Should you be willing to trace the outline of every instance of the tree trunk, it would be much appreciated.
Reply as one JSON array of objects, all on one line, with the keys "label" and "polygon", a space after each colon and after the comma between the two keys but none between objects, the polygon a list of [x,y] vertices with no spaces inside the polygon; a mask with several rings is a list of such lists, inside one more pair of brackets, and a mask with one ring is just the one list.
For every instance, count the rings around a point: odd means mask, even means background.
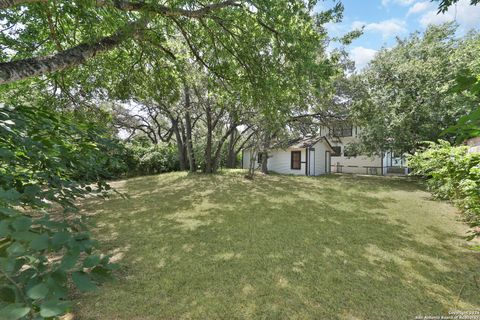
[{"label": "tree trunk", "polygon": [[205,158],[204,173],[213,173],[212,152],[212,138],[213,132],[212,123],[212,117],[211,110],[210,106],[207,106],[206,111],[207,133],[206,145],[205,152]]},{"label": "tree trunk", "polygon": [[185,148],[180,131],[178,124],[178,121],[175,119],[171,119],[172,123],[172,128],[176,138],[179,162],[180,170],[182,171],[186,170],[185,152]]},{"label": "tree trunk", "polygon": [[237,152],[236,154],[235,149],[236,135],[238,134],[236,130],[234,130],[230,135],[230,136],[227,153],[227,162],[226,164],[227,168],[236,168],[237,161],[236,160]]},{"label": "tree trunk", "polygon": [[256,153],[253,148],[251,149],[250,150],[249,169],[246,178],[251,179],[253,179],[254,178],[256,162]]},{"label": "tree trunk", "polygon": [[267,166],[268,160],[268,152],[265,151],[265,152],[260,153],[262,154],[261,158],[262,162],[261,167],[261,172],[265,174],[268,174],[268,170]]},{"label": "tree trunk", "polygon": [[189,168],[190,172],[195,172],[197,168],[196,169],[196,164],[194,152],[193,148],[192,129],[192,125],[190,113],[189,111],[191,106],[190,103],[190,93],[189,89],[186,85],[184,88],[185,94],[185,106],[187,111],[185,113],[185,119],[186,139],[186,143],[187,153],[189,164]]},{"label": "tree trunk", "polygon": [[261,154],[262,155],[261,158],[262,162],[261,165],[261,169],[262,173],[267,174],[268,174],[268,170],[267,166],[268,160],[268,150],[270,143],[269,135],[266,132],[263,138],[263,140]]},{"label": "tree trunk", "polygon": [[219,162],[220,164],[221,153],[223,145],[226,140],[230,135],[236,128],[236,127],[237,126],[232,124],[232,127],[228,129],[228,130],[221,138],[218,143],[216,151],[212,162],[213,164],[213,172],[215,172],[218,168]]}]

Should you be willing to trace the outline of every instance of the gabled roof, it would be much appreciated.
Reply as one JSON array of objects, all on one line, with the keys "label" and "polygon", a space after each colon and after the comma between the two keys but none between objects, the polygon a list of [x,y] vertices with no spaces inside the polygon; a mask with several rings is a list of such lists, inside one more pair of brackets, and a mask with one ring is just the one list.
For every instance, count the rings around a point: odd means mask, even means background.
[{"label": "gabled roof", "polygon": [[325,136],[305,136],[307,137],[302,137],[287,141],[288,142],[278,143],[272,147],[272,149],[276,149],[297,148],[309,148],[314,146],[317,142],[321,141],[325,141],[331,151],[333,151],[332,147],[328,140]]}]

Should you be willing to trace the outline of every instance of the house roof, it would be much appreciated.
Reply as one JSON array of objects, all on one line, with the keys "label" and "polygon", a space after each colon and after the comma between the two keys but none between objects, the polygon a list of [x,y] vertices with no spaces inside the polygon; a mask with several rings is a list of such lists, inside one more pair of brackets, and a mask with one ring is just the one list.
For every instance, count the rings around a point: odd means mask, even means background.
[{"label": "house roof", "polygon": [[273,146],[273,149],[278,148],[307,148],[311,147],[320,141],[324,140],[332,152],[333,151],[332,147],[328,140],[325,136],[305,136],[307,137],[302,137],[287,141],[288,142],[279,143]]}]

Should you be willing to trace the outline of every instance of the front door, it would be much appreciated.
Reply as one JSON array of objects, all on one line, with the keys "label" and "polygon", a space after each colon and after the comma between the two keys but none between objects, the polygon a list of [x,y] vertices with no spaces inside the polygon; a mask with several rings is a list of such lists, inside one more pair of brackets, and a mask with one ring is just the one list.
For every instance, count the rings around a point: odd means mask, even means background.
[{"label": "front door", "polygon": [[314,176],[316,175],[315,168],[315,150],[314,148],[310,148],[309,151],[309,157],[308,161],[309,165],[309,174],[310,176]]}]

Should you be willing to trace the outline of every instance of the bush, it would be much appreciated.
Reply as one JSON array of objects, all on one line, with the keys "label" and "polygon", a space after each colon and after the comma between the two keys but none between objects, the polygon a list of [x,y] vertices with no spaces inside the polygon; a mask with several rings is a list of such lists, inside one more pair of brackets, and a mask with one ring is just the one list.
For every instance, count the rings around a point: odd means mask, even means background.
[{"label": "bush", "polygon": [[[36,319],[56,317],[70,310],[71,306],[68,300],[68,289],[70,282],[80,291],[95,290],[96,283],[106,278],[115,266],[109,262],[109,257],[95,251],[95,245],[81,216],[76,213],[74,200],[96,191],[102,192],[110,187],[100,179],[104,172],[105,156],[102,152],[101,147],[91,136],[101,137],[103,133],[97,132],[86,123],[78,123],[75,119],[58,113],[46,107],[23,106],[7,107],[0,105],[0,319],[14,319],[27,318]],[[63,212],[51,212],[51,203],[63,208]]]},{"label": "bush", "polygon": [[424,177],[428,187],[435,197],[452,201],[465,215],[465,219],[473,229],[470,239],[480,234],[480,153],[468,153],[468,147],[460,146],[451,146],[448,142],[440,140],[438,143],[429,142],[428,147],[412,156],[408,158],[408,166],[414,170],[412,174]]},{"label": "bush", "polygon": [[125,145],[127,151],[124,156],[124,160],[127,165],[127,175],[131,176],[136,175],[154,174],[159,173],[175,171],[179,170],[178,152],[175,145],[171,144],[158,145],[146,144],[148,143],[133,142]]}]

